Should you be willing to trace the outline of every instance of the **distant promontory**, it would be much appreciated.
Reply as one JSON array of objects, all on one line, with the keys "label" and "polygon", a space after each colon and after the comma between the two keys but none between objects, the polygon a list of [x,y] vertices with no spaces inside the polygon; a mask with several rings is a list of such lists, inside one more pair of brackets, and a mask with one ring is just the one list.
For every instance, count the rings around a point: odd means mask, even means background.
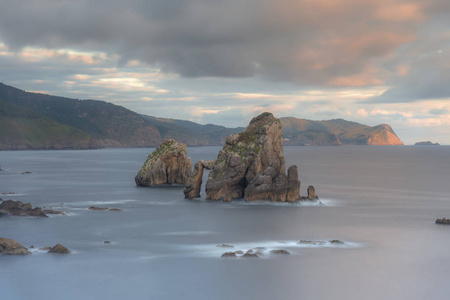
[{"label": "distant promontory", "polygon": [[[203,125],[188,121],[155,117],[138,114],[121,106],[102,101],[92,100],[80,100],[28,92],[0,83],[0,150],[53,149],[86,149],[132,147],[156,147],[166,139],[174,139],[189,146],[223,145],[227,136],[244,131],[244,127],[230,128],[211,124]],[[385,124],[372,127],[340,119],[324,121],[314,121],[289,117],[280,118],[283,129],[283,145],[317,145],[322,146],[345,145],[403,145],[390,126]]]},{"label": "distant promontory", "polygon": [[437,143],[433,143],[430,141],[425,141],[423,142],[418,142],[414,144],[417,146],[438,146],[441,144]]}]

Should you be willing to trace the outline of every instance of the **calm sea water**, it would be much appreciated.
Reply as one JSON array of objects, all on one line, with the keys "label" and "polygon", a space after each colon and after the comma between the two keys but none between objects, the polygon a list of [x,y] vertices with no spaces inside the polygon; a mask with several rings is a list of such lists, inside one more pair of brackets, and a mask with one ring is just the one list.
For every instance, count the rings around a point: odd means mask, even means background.
[{"label": "calm sea water", "polygon": [[[184,200],[182,187],[139,188],[134,185],[134,177],[152,149],[113,149],[78,151],[22,151],[0,152],[0,164],[5,171],[0,172],[0,193],[16,192],[1,198],[30,202],[33,206],[50,207],[65,211],[68,215],[43,218],[0,217],[0,236],[14,239],[26,246],[44,247],[61,243],[73,251],[71,255],[53,255],[37,250],[25,257],[0,255],[0,299],[413,299],[446,299],[450,293],[447,274],[450,269],[450,227],[434,224],[435,218],[450,217],[450,147],[361,147],[285,147],[287,165],[297,164],[302,182],[301,193],[305,196],[307,185],[314,185],[323,205],[303,205],[235,202],[227,203],[206,201],[204,197],[198,200]],[[264,258],[220,258],[221,254],[230,250],[215,246],[224,243],[234,245],[234,251],[264,246]],[[221,147],[189,148],[191,160],[214,159]],[[122,208],[123,212],[87,210],[91,206]],[[268,253],[273,249],[287,249],[292,255],[281,256]],[[318,241],[317,245],[297,245],[300,240]],[[343,240],[346,245],[334,245],[327,242],[333,239]]]}]

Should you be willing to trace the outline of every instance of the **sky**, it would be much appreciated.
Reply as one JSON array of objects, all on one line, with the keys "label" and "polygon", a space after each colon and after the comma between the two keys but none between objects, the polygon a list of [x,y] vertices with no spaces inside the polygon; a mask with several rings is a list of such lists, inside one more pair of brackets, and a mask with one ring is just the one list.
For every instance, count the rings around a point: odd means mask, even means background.
[{"label": "sky", "polygon": [[450,0],[245,0],[98,0],[94,1],[80,0],[0,0],[0,82],[25,90],[79,99],[94,99],[108,101],[142,114],[188,120],[204,124],[211,123],[229,127],[246,126],[251,118],[264,111],[269,111],[279,118],[288,116],[317,120],[342,118],[372,126],[384,123],[390,124],[405,144],[428,140],[450,145]]}]

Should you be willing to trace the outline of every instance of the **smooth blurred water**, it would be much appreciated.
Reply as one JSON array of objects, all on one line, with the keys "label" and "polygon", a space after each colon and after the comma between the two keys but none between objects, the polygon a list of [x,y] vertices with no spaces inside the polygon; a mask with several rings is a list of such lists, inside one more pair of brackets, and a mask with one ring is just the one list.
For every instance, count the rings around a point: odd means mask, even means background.
[{"label": "smooth blurred water", "polygon": [[[297,164],[302,182],[301,194],[305,195],[307,186],[313,184],[324,205],[303,205],[235,202],[227,203],[206,201],[204,196],[198,200],[185,200],[181,187],[140,188],[135,186],[134,177],[152,149],[112,149],[77,151],[20,151],[0,152],[0,164],[5,171],[0,171],[0,193],[13,192],[18,194],[0,197],[65,211],[69,215],[40,218],[0,217],[0,236],[14,239],[27,247],[33,245],[37,248],[61,243],[73,251],[71,255],[53,255],[37,250],[25,257],[0,255],[0,299],[429,299],[446,298],[450,292],[446,274],[450,268],[450,227],[434,224],[435,218],[450,217],[450,147],[382,147],[285,147],[286,165]],[[231,249],[215,247],[223,243],[235,245],[234,251],[266,246],[264,258],[220,258],[221,254]],[[220,147],[188,148],[192,160],[215,158]],[[87,210],[91,206],[122,208],[123,212]],[[288,249],[292,255],[281,256],[268,253],[272,249]],[[322,245],[296,245],[299,240],[323,241]],[[333,245],[326,242],[332,239],[344,240],[346,245]]]}]

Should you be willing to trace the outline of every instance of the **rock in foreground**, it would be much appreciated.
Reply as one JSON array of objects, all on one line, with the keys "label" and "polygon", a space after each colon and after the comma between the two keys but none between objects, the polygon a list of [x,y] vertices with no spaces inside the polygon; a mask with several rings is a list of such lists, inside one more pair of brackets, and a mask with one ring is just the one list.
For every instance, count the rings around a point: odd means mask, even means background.
[{"label": "rock in foreground", "polygon": [[167,139],[154,151],[149,155],[143,166],[138,173],[135,178],[136,185],[141,186],[150,186],[166,184],[186,184],[191,173],[192,163],[189,157],[187,157],[187,150],[185,144],[179,143],[172,139]]},{"label": "rock in foreground", "polygon": [[20,201],[6,200],[7,201],[3,201],[0,205],[0,210],[1,210],[10,214],[14,216],[30,216],[43,217],[47,217],[47,216],[42,210],[40,207],[32,208],[31,204],[29,203],[24,204],[24,203]]},{"label": "rock in foreground", "polygon": [[6,254],[9,255],[26,255],[31,254],[28,250],[19,243],[11,239],[4,238],[0,238],[0,253]]},{"label": "rock in foreground", "polygon": [[48,253],[54,253],[63,254],[67,254],[71,253],[71,251],[65,247],[60,244],[57,244],[48,251]]},{"label": "rock in foreground", "polygon": [[287,176],[283,151],[283,139],[282,126],[279,120],[270,113],[264,113],[252,119],[249,125],[242,133],[228,136],[223,148],[219,153],[215,164],[209,175],[206,187],[206,198],[212,200],[232,201],[232,199],[243,198],[248,201],[261,200],[294,202],[300,200],[300,183],[296,166],[290,166]]}]

